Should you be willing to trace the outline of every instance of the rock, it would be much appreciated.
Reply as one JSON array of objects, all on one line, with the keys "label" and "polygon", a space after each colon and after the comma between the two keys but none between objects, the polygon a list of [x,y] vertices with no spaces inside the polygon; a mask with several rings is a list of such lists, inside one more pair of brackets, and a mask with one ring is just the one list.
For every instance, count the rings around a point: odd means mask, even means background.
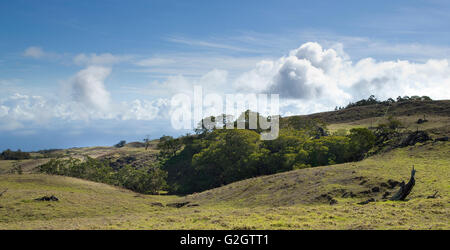
[{"label": "rock", "polygon": [[393,180],[389,179],[387,182],[387,183],[391,189],[396,187],[396,186],[400,184],[400,182]]},{"label": "rock", "polygon": [[366,194],[364,195],[369,194],[371,193],[371,190],[367,190],[365,191],[361,191],[360,194]]},{"label": "rock", "polygon": [[437,138],[436,137],[435,142],[438,141],[448,141],[449,137],[448,139],[448,136],[445,137]]},{"label": "rock", "polygon": [[53,195],[49,196],[44,196],[40,198],[37,198],[34,200],[39,201],[59,201],[59,199]]},{"label": "rock", "polygon": [[363,205],[367,204],[371,202],[375,202],[376,200],[373,198],[371,198],[367,200],[362,202],[357,203],[357,204],[362,205]]},{"label": "rock", "polygon": [[336,200],[328,194],[323,194],[321,195],[317,197],[316,196],[316,200],[321,201],[325,201],[329,203],[331,205],[333,205],[337,203],[337,200]]},{"label": "rock", "polygon": [[150,204],[153,206],[164,207],[164,205],[162,203],[158,202],[154,202]]},{"label": "rock", "polygon": [[378,187],[374,187],[370,190],[373,192],[380,192],[380,188]]},{"label": "rock", "polygon": [[177,203],[172,203],[165,205],[169,207],[179,208],[183,207],[190,203],[191,202],[179,202]]},{"label": "rock", "polygon": [[194,207],[201,206],[199,204],[188,204],[187,207]]},{"label": "rock", "polygon": [[418,119],[417,124],[421,124],[424,123],[429,121],[426,119],[420,119],[422,118]]},{"label": "rock", "polygon": [[385,192],[382,197],[384,199],[385,199],[392,193],[388,192]]},{"label": "rock", "polygon": [[431,140],[431,138],[426,131],[417,131],[410,134],[401,142],[400,146],[404,147],[409,146],[415,145],[416,143],[420,143],[425,142]]},{"label": "rock", "polygon": [[351,197],[352,198],[356,196],[353,192],[349,191],[351,192],[345,192],[342,196],[342,198],[346,198]]}]

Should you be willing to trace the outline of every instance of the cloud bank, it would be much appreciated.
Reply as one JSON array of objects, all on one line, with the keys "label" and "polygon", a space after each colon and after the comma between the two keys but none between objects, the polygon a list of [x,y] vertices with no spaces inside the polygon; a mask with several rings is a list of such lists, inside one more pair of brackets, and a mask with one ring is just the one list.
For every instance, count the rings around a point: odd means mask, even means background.
[{"label": "cloud bank", "polygon": [[[128,60],[111,54],[80,54],[74,58],[74,63],[86,66],[69,79],[65,90],[66,94],[52,98],[19,94],[0,99],[0,130],[7,131],[54,125],[56,121],[68,124],[75,121],[166,121],[169,125],[171,111],[169,99],[176,93],[192,93],[194,85],[202,85],[205,94],[216,93],[221,95],[240,92],[281,94],[281,115],[302,114],[330,110],[337,106],[343,106],[351,101],[355,101],[373,94],[381,99],[394,98],[400,95],[427,95],[434,99],[448,99],[450,95],[450,68],[448,59],[430,60],[420,63],[403,60],[391,61],[378,61],[372,58],[364,58],[354,62],[345,52],[341,43],[325,49],[318,43],[308,42],[277,59],[260,61],[250,70],[231,78],[229,72],[211,65],[212,70],[197,76],[186,76],[174,73],[163,80],[150,83],[145,87],[134,89],[134,91],[151,96],[151,99],[136,99],[129,101],[121,101],[108,90],[108,78],[112,71],[111,65]],[[139,66],[156,67],[161,64],[172,64],[176,62],[157,59],[147,59],[134,64]],[[28,48],[24,55],[37,58],[45,52],[37,48]]]},{"label": "cloud bank", "polygon": [[279,93],[287,105],[308,106],[304,111],[323,111],[323,108],[331,109],[335,105],[344,105],[349,102],[368,97],[373,94],[382,99],[407,95],[427,95],[435,99],[447,99],[450,95],[450,67],[447,59],[437,60],[431,59],[423,63],[415,63],[403,60],[379,62],[372,58],[364,58],[354,63],[343,50],[325,49],[318,43],[308,42],[293,50],[288,55],[272,61],[268,60],[259,62],[254,69],[241,75],[233,84],[238,91]]}]

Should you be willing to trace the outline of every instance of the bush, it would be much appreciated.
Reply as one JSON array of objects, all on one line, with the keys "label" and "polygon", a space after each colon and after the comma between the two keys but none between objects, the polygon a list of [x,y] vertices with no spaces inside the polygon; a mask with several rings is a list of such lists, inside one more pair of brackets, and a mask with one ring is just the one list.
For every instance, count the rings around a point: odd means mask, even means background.
[{"label": "bush", "polygon": [[192,165],[199,174],[199,183],[201,183],[202,188],[207,189],[227,184],[239,180],[251,177],[256,175],[255,162],[258,158],[257,154],[258,150],[259,134],[253,131],[247,130],[218,130],[214,131],[208,146],[192,157]]},{"label": "bush", "polygon": [[175,156],[177,152],[181,149],[182,145],[182,141],[180,138],[174,139],[173,137],[169,136],[164,136],[162,137],[161,137],[158,144],[157,143],[157,147],[160,151],[160,157],[170,157]]},{"label": "bush", "polygon": [[5,160],[18,160],[29,159],[31,158],[30,154],[26,152],[22,152],[20,149],[16,151],[11,151],[10,149],[6,149],[8,150],[3,151],[0,156],[0,159]]},{"label": "bush", "polygon": [[[274,140],[260,141],[259,129],[214,129],[206,128],[195,135],[187,135],[177,139],[167,136],[162,137],[158,145],[160,152],[160,161],[161,169],[167,171],[167,179],[170,192],[184,194],[203,191],[244,179],[298,169],[360,160],[375,145],[375,136],[369,129],[352,129],[348,134],[346,130],[341,130],[330,136],[324,123],[317,120],[305,119],[298,117],[290,117],[281,124],[281,128],[278,138]],[[246,111],[242,116],[247,123],[250,112]],[[376,98],[372,97],[367,102],[375,102]]]},{"label": "bush", "polygon": [[119,148],[124,147],[126,143],[126,142],[127,141],[123,140],[118,143],[114,145],[114,147]]},{"label": "bush", "polygon": [[366,128],[354,128],[350,130],[350,149],[352,153],[350,159],[351,160],[355,161],[356,160],[361,160],[364,156],[364,154],[368,152],[375,144],[375,142],[376,138],[374,133],[370,130]]},{"label": "bush", "polygon": [[136,169],[129,165],[124,166],[120,170],[116,171],[106,162],[87,157],[84,161],[77,159],[53,159],[39,167],[39,172],[55,175],[61,175],[75,177],[108,184],[121,186],[134,191],[137,192],[149,194],[154,194],[163,189],[166,188],[166,181],[167,173],[158,168]]}]

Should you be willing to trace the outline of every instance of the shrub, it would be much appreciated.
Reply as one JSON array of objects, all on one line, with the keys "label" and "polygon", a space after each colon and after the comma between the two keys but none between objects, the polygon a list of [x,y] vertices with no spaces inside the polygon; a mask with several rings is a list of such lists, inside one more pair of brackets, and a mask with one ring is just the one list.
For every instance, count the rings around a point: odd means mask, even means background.
[{"label": "shrub", "polygon": [[123,140],[118,143],[114,145],[114,147],[119,148],[124,147],[126,143],[126,142],[127,141]]},{"label": "shrub", "polygon": [[166,188],[166,181],[167,173],[164,171],[158,168],[136,169],[129,165],[124,166],[120,170],[116,171],[106,162],[87,157],[84,161],[77,159],[53,159],[39,167],[39,171],[47,174],[60,175],[75,177],[103,183],[121,186],[136,192],[154,194],[163,189]]},{"label": "shrub", "polygon": [[20,149],[16,151],[11,151],[10,149],[6,149],[8,150],[3,151],[0,156],[0,159],[5,160],[18,160],[29,159],[31,158],[30,154],[26,152],[22,152]]},{"label": "shrub", "polygon": [[350,149],[352,153],[350,159],[351,160],[359,160],[363,158],[365,153],[367,153],[375,144],[376,137],[372,131],[366,128],[354,128],[350,130],[350,136],[349,134],[350,142]]}]

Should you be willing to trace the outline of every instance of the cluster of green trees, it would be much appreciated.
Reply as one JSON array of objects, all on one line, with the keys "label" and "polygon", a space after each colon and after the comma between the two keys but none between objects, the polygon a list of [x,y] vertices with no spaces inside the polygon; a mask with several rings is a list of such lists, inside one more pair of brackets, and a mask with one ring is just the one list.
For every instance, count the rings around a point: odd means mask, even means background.
[{"label": "cluster of green trees", "polygon": [[171,157],[175,155],[177,151],[181,149],[182,145],[182,138],[177,138],[175,139],[171,136],[162,136],[159,140],[159,144],[158,142],[157,147],[160,151],[160,156],[163,157]]},{"label": "cluster of green trees", "polygon": [[[369,151],[373,152],[379,146],[397,136],[401,123],[397,120],[389,116],[388,122],[380,125],[373,131],[365,128],[354,128],[349,131],[340,131],[330,134],[326,128],[326,124],[317,120],[306,119],[302,117],[291,117],[282,123],[278,138],[274,140],[261,140],[259,127],[250,129],[248,125],[250,111],[243,113],[246,129],[216,129],[212,127],[202,127],[193,135],[188,135],[175,138],[168,136],[161,137],[157,146],[160,152],[158,164],[150,167],[138,168],[128,165],[118,167],[107,160],[101,161],[88,157],[84,160],[74,159],[53,159],[39,168],[42,173],[70,176],[124,187],[137,192],[153,194],[161,190],[166,189],[173,193],[184,194],[197,192],[217,187],[248,178],[298,169],[362,160]],[[115,146],[120,147],[126,145],[124,141]]]},{"label": "cluster of green trees", "polygon": [[[171,193],[188,193],[197,192],[231,183],[243,179],[297,169],[360,160],[374,145],[376,139],[373,132],[364,128],[355,128],[345,135],[326,135],[329,133],[317,129],[318,125],[310,121],[300,124],[303,129],[281,129],[278,139],[267,141],[261,141],[258,133],[254,130],[232,129],[213,130],[198,136],[187,136],[172,140],[177,140],[183,144],[183,148],[161,158],[161,168],[168,172],[168,182]],[[167,144],[167,138],[163,143]]]},{"label": "cluster of green trees", "polygon": [[61,175],[75,177],[108,184],[120,186],[140,193],[151,194],[155,194],[166,188],[166,181],[167,173],[159,168],[157,167],[150,167],[142,169],[137,169],[129,165],[125,165],[117,171],[112,168],[107,161],[101,161],[87,156],[85,160],[71,158],[67,159],[53,159],[39,167],[39,172],[55,175]]},{"label": "cluster of green trees", "polygon": [[9,149],[5,150],[0,154],[0,159],[3,160],[18,160],[29,159],[31,158],[30,154],[26,152],[22,152],[20,149],[16,151],[13,151]]},{"label": "cluster of green trees", "polygon": [[360,100],[356,102],[352,103],[352,102],[347,105],[348,106],[342,107],[338,107],[336,106],[335,110],[339,110],[347,108],[377,104],[387,105],[398,102],[398,103],[402,102],[413,101],[429,101],[433,100],[430,97],[426,96],[410,96],[412,97],[406,96],[402,96],[404,97],[398,96],[395,100],[391,98],[386,99],[388,100],[382,101],[378,100],[373,94],[369,98]]},{"label": "cluster of green trees", "polygon": [[[161,137],[157,146],[160,151],[158,165],[138,169],[130,165],[122,166],[118,168],[110,162],[97,160],[86,156],[86,160],[72,159],[54,159],[39,167],[40,171],[49,174],[70,176],[124,187],[140,193],[156,193],[164,188],[173,193],[184,194],[202,191],[224,185],[244,179],[298,169],[362,160],[369,151],[396,135],[401,124],[398,120],[390,117],[387,123],[379,125],[374,131],[364,128],[354,128],[349,131],[340,131],[330,134],[323,122],[297,117],[291,117],[282,124],[279,135],[277,139],[264,141],[260,139],[261,128],[249,129],[248,122],[248,110],[245,114],[245,129],[216,129],[212,127],[202,127],[193,135],[188,135],[175,138],[168,136]],[[117,146],[125,146],[124,142]]]},{"label": "cluster of green trees", "polygon": [[126,145],[126,141],[125,140],[121,140],[121,141],[114,145],[114,147],[119,148],[124,147]]}]

